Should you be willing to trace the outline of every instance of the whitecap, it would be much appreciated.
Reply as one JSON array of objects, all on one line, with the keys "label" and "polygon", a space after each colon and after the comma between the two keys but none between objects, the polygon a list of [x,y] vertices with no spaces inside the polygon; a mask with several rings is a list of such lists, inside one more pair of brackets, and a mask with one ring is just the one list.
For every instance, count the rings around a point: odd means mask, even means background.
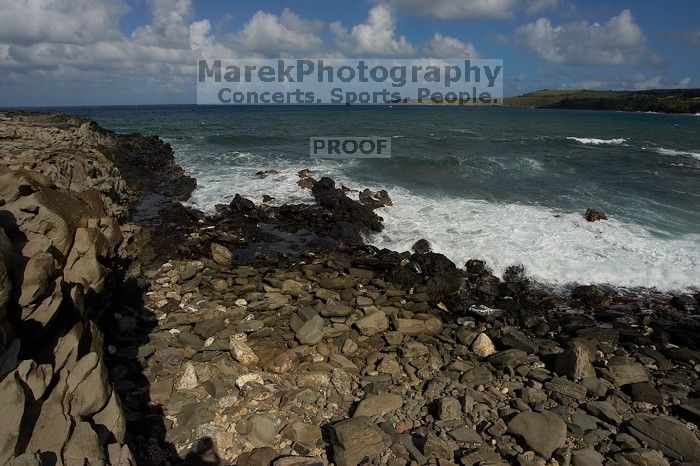
[{"label": "whitecap", "polygon": [[626,143],[626,139],[622,138],[605,139],[591,138],[567,137],[566,140],[572,140],[578,142],[582,144],[601,145],[621,145]]}]

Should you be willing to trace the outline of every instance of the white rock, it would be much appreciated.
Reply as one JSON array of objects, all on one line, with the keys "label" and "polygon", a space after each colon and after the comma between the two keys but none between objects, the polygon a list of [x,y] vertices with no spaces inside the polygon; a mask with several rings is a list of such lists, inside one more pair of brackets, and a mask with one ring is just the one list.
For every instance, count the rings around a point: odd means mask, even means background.
[{"label": "white rock", "polygon": [[195,367],[191,362],[187,362],[184,366],[185,369],[183,374],[174,387],[178,390],[188,390],[196,388],[198,385],[198,379],[196,373]]},{"label": "white rock", "polygon": [[245,366],[250,366],[256,364],[259,360],[258,356],[254,352],[246,343],[246,338],[244,334],[238,334],[240,335],[235,335],[230,338],[230,350],[233,357],[240,363]]},{"label": "white rock", "polygon": [[261,385],[265,382],[259,374],[255,373],[247,373],[249,374],[244,374],[237,378],[235,382],[236,385],[239,389],[249,383],[257,383]]},{"label": "white rock", "polygon": [[487,357],[496,352],[495,347],[491,340],[485,333],[480,333],[474,341],[472,345],[472,351],[477,355],[481,357]]}]

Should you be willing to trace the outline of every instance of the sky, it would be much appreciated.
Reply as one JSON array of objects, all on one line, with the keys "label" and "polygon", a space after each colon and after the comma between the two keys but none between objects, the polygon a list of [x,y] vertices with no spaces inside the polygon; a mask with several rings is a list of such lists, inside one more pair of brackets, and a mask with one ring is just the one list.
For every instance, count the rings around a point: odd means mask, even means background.
[{"label": "sky", "polygon": [[289,57],[302,58],[495,58],[504,60],[504,94],[515,95],[543,88],[600,89],[700,88],[700,0],[296,0],[0,0],[0,106],[130,105],[196,103],[196,63],[199,58]]}]

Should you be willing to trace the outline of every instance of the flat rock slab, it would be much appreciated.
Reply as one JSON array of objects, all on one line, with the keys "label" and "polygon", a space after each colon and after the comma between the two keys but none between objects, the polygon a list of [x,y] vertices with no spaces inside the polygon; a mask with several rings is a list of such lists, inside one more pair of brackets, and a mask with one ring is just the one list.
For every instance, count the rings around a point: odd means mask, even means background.
[{"label": "flat rock slab", "polygon": [[649,447],[660,451],[669,458],[679,461],[694,463],[700,463],[700,440],[684,425],[676,419],[665,416],[654,417],[649,415],[639,415],[628,422],[628,432],[633,436]]}]

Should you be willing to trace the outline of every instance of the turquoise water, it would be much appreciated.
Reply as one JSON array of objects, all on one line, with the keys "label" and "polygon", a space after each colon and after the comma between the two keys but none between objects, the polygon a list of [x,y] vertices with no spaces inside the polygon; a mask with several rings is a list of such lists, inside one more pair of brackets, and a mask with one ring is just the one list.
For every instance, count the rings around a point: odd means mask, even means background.
[{"label": "turquoise water", "polygon": [[[647,286],[667,290],[700,286],[700,117],[689,115],[497,108],[390,107],[173,107],[148,107],[71,108],[66,110],[93,118],[106,127],[117,131],[157,134],[172,144],[179,162],[201,185],[190,202],[206,211],[240,193],[259,201],[263,193],[273,195],[277,202],[309,200],[308,192],[298,189],[296,171],[309,167],[320,176],[329,175],[351,187],[387,188],[394,199],[394,207],[382,211],[387,231],[367,239],[378,246],[405,249],[422,236],[432,241],[435,248],[459,263],[476,256],[488,260],[497,272],[514,263],[522,263],[533,277],[555,285],[577,282],[607,283],[625,287]],[[392,159],[363,160],[311,160],[308,156],[309,136],[367,136],[392,136]],[[590,206],[605,211],[611,221],[589,224],[580,215]],[[253,174],[260,169],[276,169],[279,174],[260,181]]]}]

